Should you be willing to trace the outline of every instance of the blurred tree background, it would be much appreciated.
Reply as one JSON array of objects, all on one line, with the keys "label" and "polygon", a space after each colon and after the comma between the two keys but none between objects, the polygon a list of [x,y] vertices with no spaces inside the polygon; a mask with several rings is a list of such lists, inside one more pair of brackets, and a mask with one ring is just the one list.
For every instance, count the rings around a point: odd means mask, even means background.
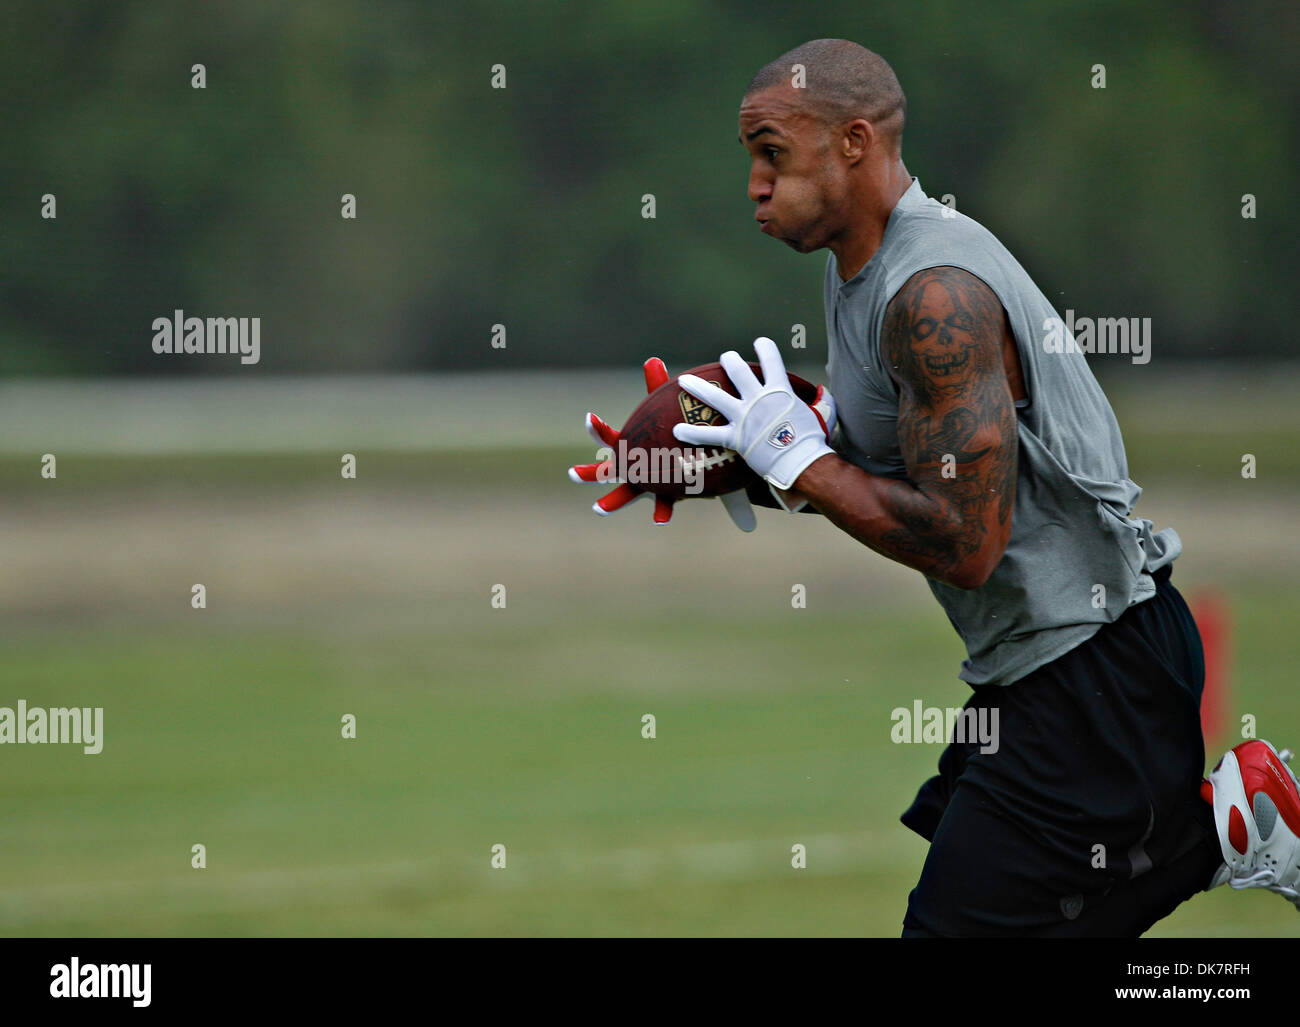
[{"label": "blurred tree background", "polygon": [[[825,346],[820,290],[825,253],[805,258],[757,234],[745,188],[749,164],[736,139],[736,108],[750,76],[762,64],[810,37],[846,36],[880,52],[894,65],[910,101],[904,160],[931,196],[946,194],[1002,238],[1063,313],[1151,318],[1158,357],[1291,357],[1295,329],[1270,325],[1265,300],[1294,291],[1300,78],[1294,69],[1300,5],[1165,0],[979,5],[942,1],[874,5],[826,0],[811,9],[730,1],[396,3],[139,0],[119,3],[10,4],[2,15],[0,180],[0,369],[7,375],[232,374],[234,363],[153,354],[151,321],[178,308],[199,316],[261,316],[262,362],[252,373],[634,364],[657,352],[678,368],[800,321],[809,327],[811,356]],[[339,216],[343,193],[357,196],[357,220]],[[508,348],[490,348],[493,324],[507,326]],[[57,196],[57,220],[39,216],[45,193]],[[656,196],[657,218],[641,218],[642,194]],[[206,89],[191,88],[193,64],[206,65]],[[1257,218],[1241,217],[1245,193],[1257,197]],[[506,66],[506,89],[490,87],[495,64]],[[1093,65],[1106,66],[1106,88],[1092,88]]]}]

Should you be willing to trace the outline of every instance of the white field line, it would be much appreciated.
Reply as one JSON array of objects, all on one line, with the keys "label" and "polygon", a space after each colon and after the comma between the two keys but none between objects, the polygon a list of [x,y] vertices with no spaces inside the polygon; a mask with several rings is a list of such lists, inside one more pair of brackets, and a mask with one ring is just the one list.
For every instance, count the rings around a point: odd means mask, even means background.
[{"label": "white field line", "polygon": [[[0,382],[0,452],[14,455],[215,453],[506,448],[572,444],[580,450],[591,443],[582,425],[586,411],[594,411],[617,427],[645,395],[639,366],[622,369],[549,370],[355,375],[277,376],[254,374],[198,378],[11,379]],[[1297,363],[1228,369],[1220,365],[1179,364],[1156,379],[1124,369],[1107,379],[1107,389],[1127,428],[1142,421],[1169,431],[1202,421],[1208,408],[1225,427],[1264,423],[1293,424]],[[810,348],[808,356],[788,369],[813,381],[825,380],[819,351]],[[700,362],[717,358],[710,352]]]},{"label": "white field line", "polygon": [[641,370],[633,366],[625,371],[611,370],[282,377],[260,376],[178,380],[138,379],[31,379],[0,382],[0,453],[23,455],[50,453],[122,455],[303,452],[377,450],[427,451],[572,445],[579,451],[593,448],[583,422],[590,410],[618,425],[645,396]]}]

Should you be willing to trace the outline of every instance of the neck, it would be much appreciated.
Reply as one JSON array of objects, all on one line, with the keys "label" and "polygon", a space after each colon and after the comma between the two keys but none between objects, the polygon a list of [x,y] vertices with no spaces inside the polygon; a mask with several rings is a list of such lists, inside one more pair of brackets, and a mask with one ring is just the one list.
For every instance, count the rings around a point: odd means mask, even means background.
[{"label": "neck", "polygon": [[858,221],[848,226],[843,234],[828,246],[836,257],[839,274],[842,281],[849,281],[861,271],[879,249],[890,217],[899,200],[911,185],[912,180],[900,158],[893,163],[875,188],[871,189],[861,200],[859,209],[865,211]]}]

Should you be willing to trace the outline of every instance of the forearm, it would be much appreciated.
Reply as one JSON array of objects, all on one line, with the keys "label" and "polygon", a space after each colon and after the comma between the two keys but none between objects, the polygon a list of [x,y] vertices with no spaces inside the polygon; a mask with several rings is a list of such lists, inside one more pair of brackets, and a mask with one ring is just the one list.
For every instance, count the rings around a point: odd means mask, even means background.
[{"label": "forearm", "polygon": [[844,532],[884,556],[959,588],[973,588],[983,583],[991,569],[987,559],[985,534],[981,522],[963,517],[959,509],[943,497],[930,495],[909,481],[874,475],[837,456],[825,455],[808,466],[794,484],[794,490]]}]

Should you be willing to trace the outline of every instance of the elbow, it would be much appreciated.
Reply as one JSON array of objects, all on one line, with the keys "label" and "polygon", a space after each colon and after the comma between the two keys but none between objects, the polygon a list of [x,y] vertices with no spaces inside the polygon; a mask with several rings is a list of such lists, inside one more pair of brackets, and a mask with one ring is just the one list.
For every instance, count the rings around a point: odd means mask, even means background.
[{"label": "elbow", "polygon": [[984,553],[976,554],[965,560],[950,572],[943,580],[952,587],[965,591],[974,590],[984,585],[991,577],[1002,556],[1002,550],[992,554]]},{"label": "elbow", "polygon": [[984,544],[975,551],[969,553],[956,564],[948,577],[942,580],[956,588],[965,591],[978,589],[987,583],[1002,560],[1010,538],[1010,525],[1008,517],[999,530],[983,539]]}]

